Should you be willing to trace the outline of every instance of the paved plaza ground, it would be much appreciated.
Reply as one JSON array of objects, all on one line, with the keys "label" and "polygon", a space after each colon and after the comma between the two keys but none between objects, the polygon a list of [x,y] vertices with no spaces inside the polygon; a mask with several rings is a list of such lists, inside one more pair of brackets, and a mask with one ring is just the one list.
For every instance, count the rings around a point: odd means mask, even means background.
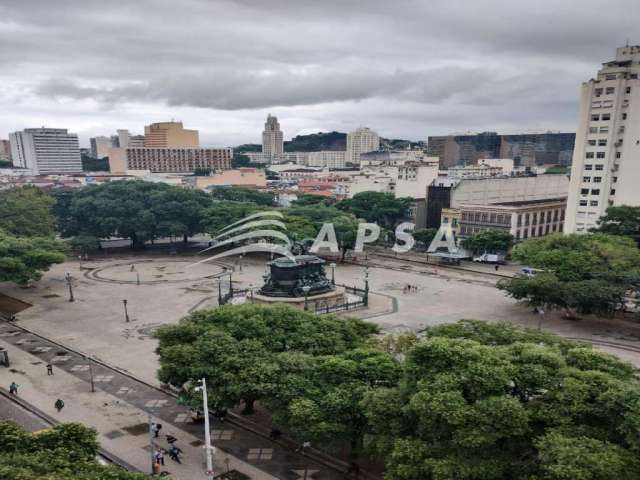
[{"label": "paved plaza ground", "polygon": [[[55,396],[65,396],[71,403],[78,402],[78,409],[63,412],[59,420],[80,420],[97,427],[103,442],[133,464],[146,462],[143,439],[129,435],[109,439],[108,433],[126,431],[126,426],[143,423],[149,410],[165,416],[166,425],[184,430],[176,421],[180,413],[170,397],[161,397],[167,405],[148,407],[147,402],[159,398],[142,396],[137,403],[119,394],[121,387],[130,386],[126,377],[105,370],[96,374],[115,377],[98,386],[99,394],[87,394],[86,371],[72,369],[84,353],[149,384],[150,392],[159,384],[156,375],[158,364],[152,332],[161,324],[174,323],[194,309],[216,305],[220,279],[223,291],[229,288],[224,266],[231,272],[235,288],[260,287],[266,268],[266,257],[244,257],[241,266],[235,258],[224,264],[194,264],[200,257],[122,254],[56,265],[38,282],[26,289],[10,284],[0,284],[0,292],[33,305],[18,314],[17,325],[79,352],[55,379],[43,377],[43,356],[55,354],[49,350],[35,352],[17,337],[0,335],[0,346],[7,347],[19,366],[15,372],[0,368],[0,382],[6,383],[15,376],[38,407],[50,413]],[[356,314],[379,325],[383,332],[418,331],[428,326],[457,321],[461,319],[504,320],[535,328],[541,327],[572,338],[585,339],[640,366],[640,327],[633,322],[609,319],[587,318],[578,321],[563,319],[558,313],[548,312],[541,316],[511,299],[495,288],[496,276],[484,273],[439,267],[372,255],[367,259],[372,297],[370,308]],[[234,446],[230,444],[227,453],[234,464],[252,471],[254,478],[299,478],[294,469],[300,467],[300,460],[283,449],[254,439]],[[364,287],[364,265],[348,264],[337,266],[336,283]],[[195,471],[201,472],[202,452],[193,446],[191,456],[199,459],[184,471],[186,479]],[[273,449],[272,458],[255,458],[255,448]],[[75,302],[70,302],[65,272],[71,273]],[[318,467],[312,479],[334,478],[331,473]],[[197,432],[183,431],[197,445]],[[132,445],[136,451],[131,460],[125,457]],[[126,322],[123,300],[127,300],[127,311],[130,321]],[[418,290],[405,294],[407,284]],[[285,465],[274,468],[277,457]]]}]

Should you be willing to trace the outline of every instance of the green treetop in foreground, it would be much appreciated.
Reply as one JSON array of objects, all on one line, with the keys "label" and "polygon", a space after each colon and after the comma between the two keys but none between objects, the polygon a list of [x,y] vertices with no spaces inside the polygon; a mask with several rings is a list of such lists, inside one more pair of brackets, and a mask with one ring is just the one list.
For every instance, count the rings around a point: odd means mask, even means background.
[{"label": "green treetop in foreground", "polygon": [[0,191],[0,229],[9,234],[22,237],[45,237],[54,235],[54,219],[52,211],[55,200],[36,186],[22,186]]},{"label": "green treetop in foreground", "polygon": [[464,321],[427,330],[427,337],[416,343],[409,351],[398,386],[374,390],[361,404],[368,421],[367,446],[385,460],[387,480],[628,480],[640,478],[640,434],[640,388],[632,367],[611,356],[549,334],[520,330],[508,324],[492,324],[476,321]]},{"label": "green treetop in foreground", "polygon": [[475,253],[505,253],[510,249],[513,244],[513,237],[508,231],[500,230],[486,230],[463,240],[463,247]]},{"label": "green treetop in foreground", "polygon": [[99,447],[94,430],[77,423],[61,424],[50,429],[33,434],[27,432],[17,424],[11,421],[0,421],[0,479],[5,480],[33,480],[37,479],[54,480],[143,480],[149,478],[143,474],[129,472],[119,467],[101,465],[95,460]]},{"label": "green treetop in foreground", "polygon": [[10,235],[0,230],[0,282],[7,281],[23,285],[41,278],[44,271],[48,270],[52,264],[64,262],[67,245],[51,237],[18,237]]},{"label": "green treetop in foreground", "polygon": [[635,291],[640,283],[640,251],[632,239],[623,237],[602,234],[570,235],[555,234],[528,240],[516,246],[512,252],[513,258],[522,263],[545,271],[533,277],[518,276],[500,281],[497,286],[516,299],[523,299],[535,306],[545,306],[549,308],[561,308],[582,313],[610,314],[624,307],[629,291]]}]

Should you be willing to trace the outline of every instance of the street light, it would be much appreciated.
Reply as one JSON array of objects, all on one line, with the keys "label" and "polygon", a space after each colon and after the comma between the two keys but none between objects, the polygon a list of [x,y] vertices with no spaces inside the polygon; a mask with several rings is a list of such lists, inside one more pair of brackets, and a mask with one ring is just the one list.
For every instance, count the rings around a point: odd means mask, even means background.
[{"label": "street light", "polygon": [[78,255],[79,265],[79,269],[82,270],[82,255]]},{"label": "street light", "polygon": [[365,266],[365,289],[363,301],[365,306],[368,306],[369,286],[369,270],[368,266]]},{"label": "street light", "polygon": [[69,292],[69,302],[74,302],[75,299],[73,293],[72,281],[72,277],[70,273],[66,271],[65,276],[65,280],[68,286]]},{"label": "street light", "polygon": [[308,310],[308,294],[311,288],[310,286],[306,285],[302,287],[302,289],[305,295],[304,308],[305,311]]},{"label": "street light", "polygon": [[202,378],[200,381],[200,386],[194,388],[195,391],[202,391],[203,399],[203,405],[205,436],[205,447],[207,472],[206,472],[208,480],[213,480],[214,476],[213,467],[212,448],[211,444],[210,431],[207,390],[206,385],[206,379]]},{"label": "street light", "polygon": [[243,269],[242,271],[242,266],[243,254],[240,254],[239,259],[239,272],[242,273]]},{"label": "street light", "polygon": [[91,391],[91,392],[95,392],[95,388],[93,372],[93,365],[92,361],[90,357],[85,356],[86,360],[88,361],[90,377]]},{"label": "street light", "polygon": [[128,301],[125,299],[123,299],[122,302],[123,302],[125,317],[125,321],[126,323],[130,322],[130,319],[128,314],[127,305]]},{"label": "street light", "polygon": [[222,305],[222,297],[221,286],[222,282],[221,278],[218,278],[217,280],[218,292],[218,305]]},{"label": "street light", "polygon": [[331,267],[332,271],[332,277],[331,282],[335,287],[335,272],[336,264],[335,262],[331,262],[329,266]]},{"label": "street light", "polygon": [[136,269],[136,275],[137,279],[136,281],[137,285],[140,285],[140,275],[138,271]]},{"label": "street light", "polygon": [[249,286],[250,296],[252,304],[253,302],[253,284],[250,283]]}]

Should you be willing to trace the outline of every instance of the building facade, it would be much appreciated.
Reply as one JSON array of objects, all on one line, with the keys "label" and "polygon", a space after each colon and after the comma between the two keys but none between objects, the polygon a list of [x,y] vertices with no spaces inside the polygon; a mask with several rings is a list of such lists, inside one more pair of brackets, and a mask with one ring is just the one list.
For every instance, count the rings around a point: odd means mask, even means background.
[{"label": "building facade", "polygon": [[609,206],[620,205],[640,206],[640,189],[638,185],[640,172],[640,46],[625,46],[617,49],[615,60],[603,64],[596,77],[582,84],[576,141],[571,172],[571,180],[565,228],[566,233],[585,232],[597,225],[597,221]]},{"label": "building facade", "polygon": [[502,230],[511,234],[516,241],[520,241],[563,231],[567,201],[566,197],[539,200],[507,202],[485,205],[463,204],[459,206],[459,228],[458,235],[463,238],[472,236],[487,230]]},{"label": "building facade", "polygon": [[306,156],[306,166],[333,168],[345,168],[346,164],[346,151],[320,151],[318,152],[309,152]]},{"label": "building facade", "polygon": [[93,158],[97,158],[101,159],[108,156],[110,148],[118,147],[118,144],[114,141],[118,140],[118,137],[113,137],[99,136],[90,138],[91,154]]},{"label": "building facade", "polygon": [[348,133],[347,137],[346,156],[346,162],[357,165],[361,163],[360,155],[364,153],[380,150],[380,139],[378,134],[374,131],[366,127],[362,127],[352,132]]},{"label": "building facade", "polygon": [[11,154],[14,167],[29,169],[33,175],[48,174],[77,173],[82,172],[82,165],[77,134],[68,133],[68,129],[46,128],[38,128],[26,129],[20,132],[10,133]]},{"label": "building facade", "polygon": [[440,164],[442,168],[476,164],[481,159],[508,158],[513,159],[516,165],[530,166],[547,164],[558,165],[570,165],[576,134],[570,133],[550,132],[513,135],[500,135],[496,132],[484,132],[475,134],[440,136],[428,136],[428,150],[429,154],[440,158]]},{"label": "building facade", "polygon": [[[182,122],[175,122],[166,122],[154,123],[145,127],[144,144],[144,148],[168,148],[170,149],[183,148],[195,149],[199,148],[199,134],[197,130],[192,130],[184,129]],[[133,147],[130,144],[126,147]]]},{"label": "building facade", "polygon": [[280,129],[280,125],[276,117],[269,114],[268,115],[262,134],[262,153],[268,157],[272,157],[284,153],[283,134]]},{"label": "building facade", "polygon": [[112,148],[109,152],[109,164],[111,173],[125,173],[129,170],[142,170],[154,173],[192,173],[199,169],[205,170],[218,171],[231,169],[231,162],[234,151],[230,148],[178,148],[174,149],[156,148]]},{"label": "building facade", "polygon": [[4,161],[6,162],[11,161],[11,150],[10,141],[8,140],[0,140],[0,161]]}]

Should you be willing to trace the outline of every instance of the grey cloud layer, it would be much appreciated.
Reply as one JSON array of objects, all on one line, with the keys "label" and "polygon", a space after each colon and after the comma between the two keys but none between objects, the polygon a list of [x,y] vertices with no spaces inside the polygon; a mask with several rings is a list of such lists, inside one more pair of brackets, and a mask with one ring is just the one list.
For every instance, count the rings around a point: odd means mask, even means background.
[{"label": "grey cloud layer", "polygon": [[[4,85],[0,100],[18,94],[23,102],[63,108],[67,101],[81,101],[98,111],[117,109],[120,104],[137,103],[142,110],[171,112],[175,107],[221,110],[237,116],[239,110],[275,108],[298,116],[300,129],[312,124],[333,129],[337,111],[356,124],[370,123],[369,117],[386,124],[375,127],[397,129],[397,120],[385,120],[385,112],[402,115],[402,108],[415,124],[400,123],[414,132],[445,128],[436,122],[439,114],[449,124],[478,125],[477,118],[469,122],[469,115],[483,115],[488,121],[518,129],[542,122],[557,129],[573,123],[579,83],[594,73],[599,63],[610,58],[627,36],[637,34],[639,15],[635,0],[613,0],[604,7],[594,0],[539,1],[535,2],[452,0],[184,0],[88,1],[0,0],[0,84]],[[306,107],[306,117],[298,107]],[[13,108],[2,102],[0,108]]]}]

